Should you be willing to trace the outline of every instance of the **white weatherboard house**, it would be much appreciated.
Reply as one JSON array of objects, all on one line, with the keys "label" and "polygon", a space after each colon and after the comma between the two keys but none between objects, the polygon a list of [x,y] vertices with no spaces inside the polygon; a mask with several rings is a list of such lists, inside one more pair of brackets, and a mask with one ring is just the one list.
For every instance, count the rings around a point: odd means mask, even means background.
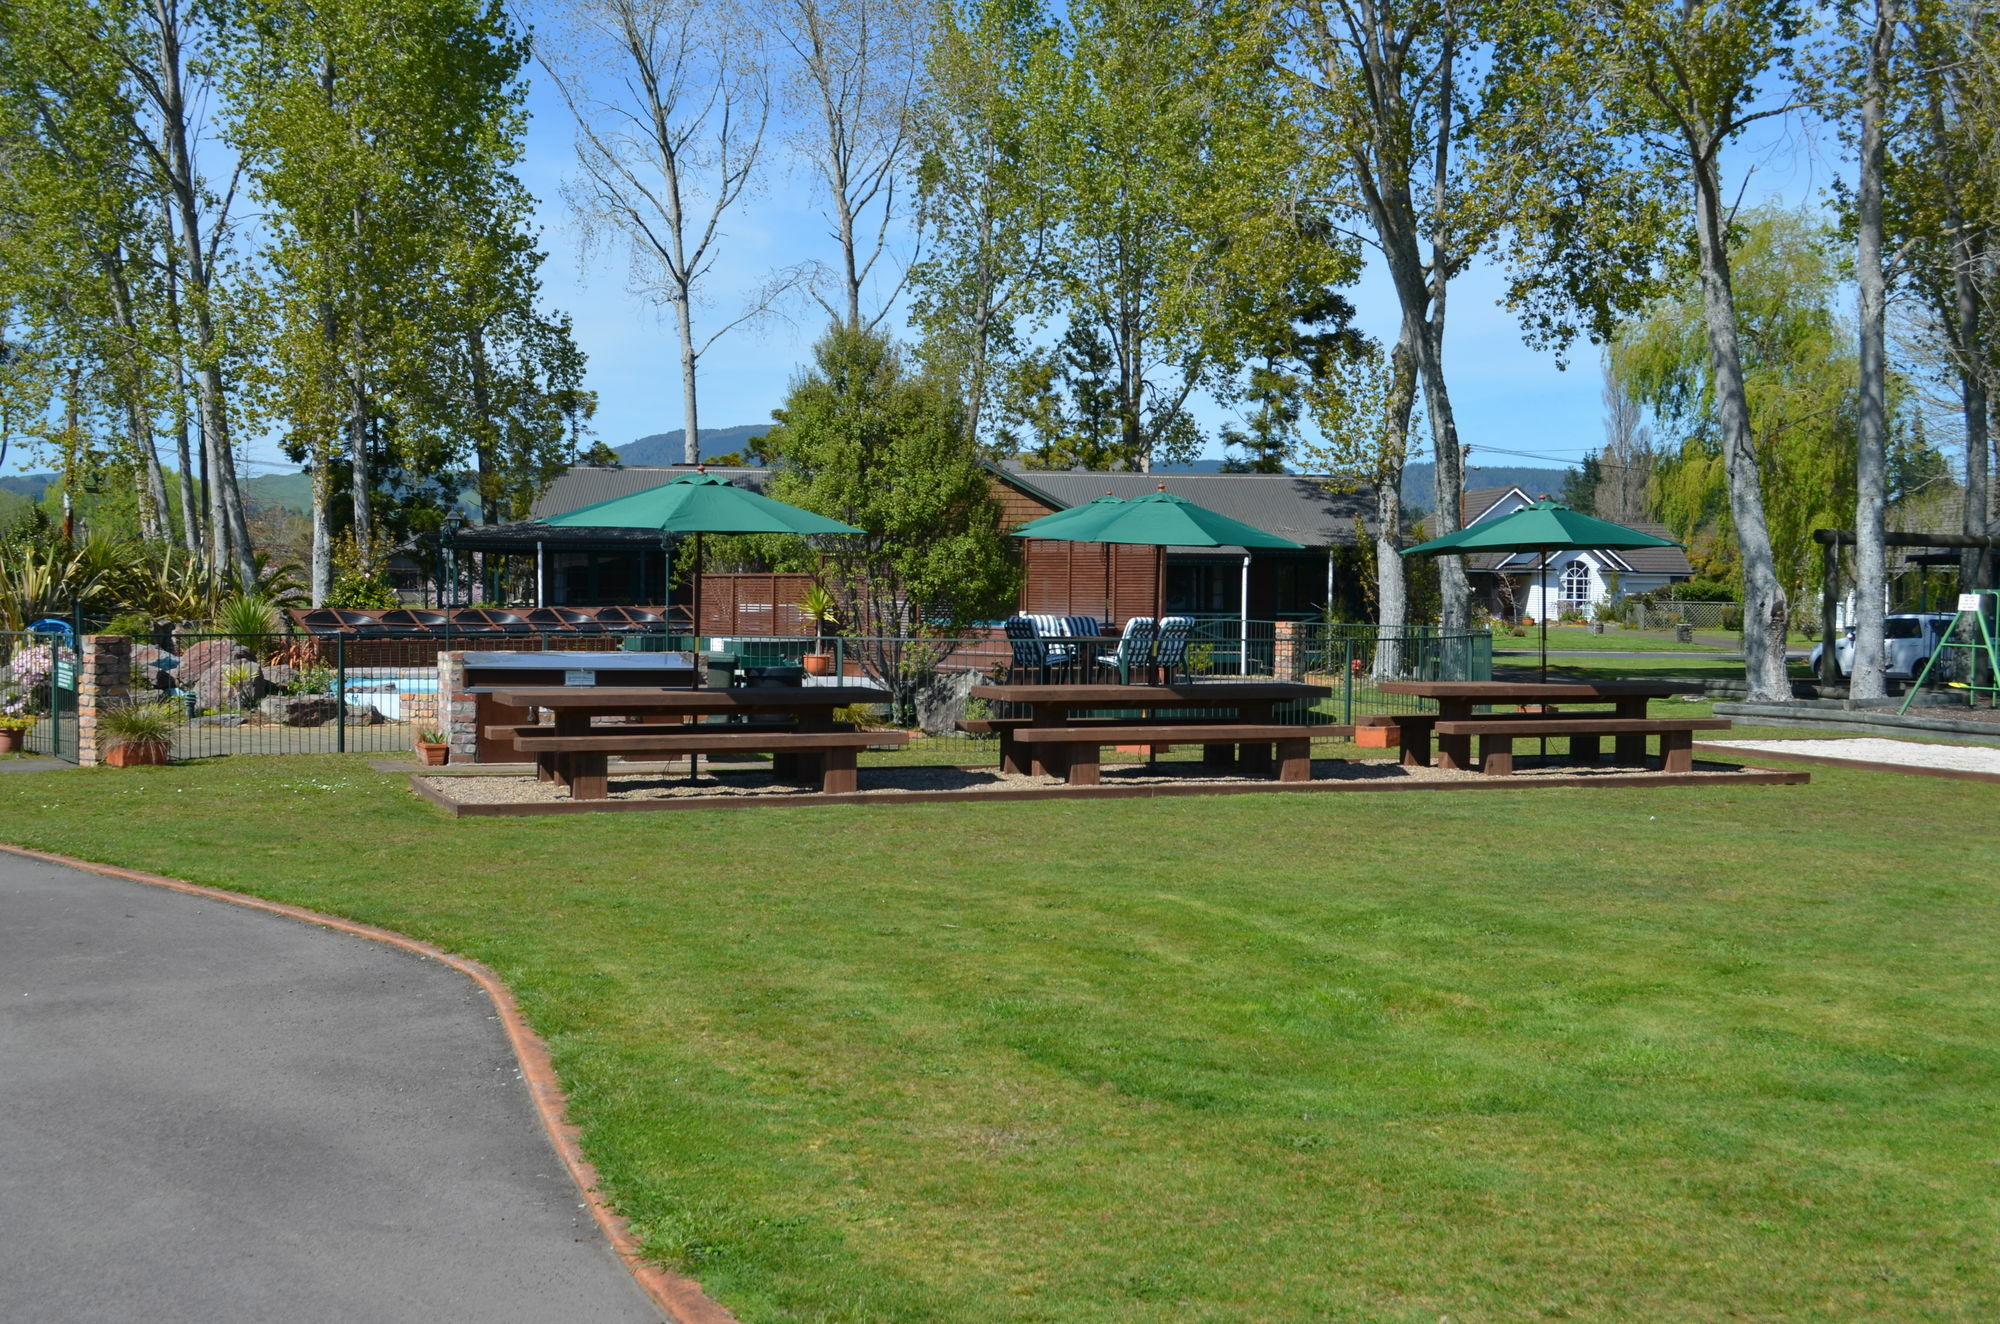
[{"label": "white weatherboard house", "polygon": [[[1547,602],[1543,602],[1539,552],[1491,553],[1465,558],[1478,599],[1496,616],[1556,620],[1567,612],[1589,616],[1596,604],[1688,580],[1693,574],[1682,548],[1676,546],[1620,550],[1556,550],[1550,557],[1546,578]],[[1536,498],[1515,486],[1466,491],[1461,506],[1464,527],[1502,517],[1534,504]],[[1629,527],[1664,538],[1673,536],[1664,525],[1635,521]],[[1513,588],[1511,605],[1502,589],[1503,578]]]}]

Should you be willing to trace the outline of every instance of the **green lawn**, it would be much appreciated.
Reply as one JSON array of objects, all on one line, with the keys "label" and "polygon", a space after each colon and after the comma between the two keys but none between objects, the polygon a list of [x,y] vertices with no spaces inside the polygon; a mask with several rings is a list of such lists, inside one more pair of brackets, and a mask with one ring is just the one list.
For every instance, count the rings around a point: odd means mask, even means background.
[{"label": "green lawn", "polygon": [[747,1321],[1051,1321],[1984,1319],[2000,1310],[1993,1235],[2000,1170],[2000,969],[1990,786],[1816,768],[1811,787],[1252,797],[883,808],[806,808],[452,822],[358,758],[298,757],[0,778],[0,838],[177,875],[392,926],[487,961],[508,980],[552,1048],[590,1152],[655,1256],[694,1275]]}]

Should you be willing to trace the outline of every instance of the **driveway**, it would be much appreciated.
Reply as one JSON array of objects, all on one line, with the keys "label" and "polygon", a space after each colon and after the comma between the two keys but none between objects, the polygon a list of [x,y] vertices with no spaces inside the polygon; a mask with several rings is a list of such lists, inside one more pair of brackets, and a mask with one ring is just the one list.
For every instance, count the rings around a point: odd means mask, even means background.
[{"label": "driveway", "polygon": [[493,1008],[464,975],[404,951],[238,906],[0,854],[0,1304],[0,1317],[43,1324],[83,1321],[656,1321],[660,1318],[600,1235],[540,1126]]}]

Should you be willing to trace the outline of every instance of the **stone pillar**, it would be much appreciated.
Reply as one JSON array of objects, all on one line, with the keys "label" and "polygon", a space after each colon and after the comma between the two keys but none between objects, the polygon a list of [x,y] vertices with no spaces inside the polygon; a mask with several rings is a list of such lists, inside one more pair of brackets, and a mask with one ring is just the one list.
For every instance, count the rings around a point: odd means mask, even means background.
[{"label": "stone pillar", "polygon": [[112,741],[100,732],[99,719],[104,710],[131,701],[131,638],[123,635],[92,635],[82,638],[77,664],[77,748],[79,766],[95,766],[103,763]]},{"label": "stone pillar", "polygon": [[1306,649],[1301,637],[1305,623],[1294,620],[1280,620],[1275,623],[1273,674],[1276,679],[1300,682],[1304,678],[1306,666]]},{"label": "stone pillar", "polygon": [[464,652],[459,650],[438,652],[438,688],[436,722],[445,735],[453,762],[473,762],[477,756],[478,737],[475,698],[466,692]]}]

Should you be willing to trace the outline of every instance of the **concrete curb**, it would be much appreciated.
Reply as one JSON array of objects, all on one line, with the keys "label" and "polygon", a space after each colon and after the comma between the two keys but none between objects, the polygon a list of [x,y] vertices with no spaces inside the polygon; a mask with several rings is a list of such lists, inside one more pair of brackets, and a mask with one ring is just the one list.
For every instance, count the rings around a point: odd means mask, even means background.
[{"label": "concrete curb", "polygon": [[302,908],[162,876],[0,842],[0,851],[34,860],[226,902],[386,944],[441,963],[469,977],[492,1002],[515,1055],[545,1133],[603,1234],[642,1290],[672,1324],[739,1324],[735,1317],[701,1290],[699,1283],[645,1261],[627,1220],[610,1208],[601,1195],[599,1175],[578,1145],[578,1130],[567,1120],[567,1101],[554,1072],[546,1045],[525,1021],[509,989],[493,971],[480,963],[397,932]]}]

